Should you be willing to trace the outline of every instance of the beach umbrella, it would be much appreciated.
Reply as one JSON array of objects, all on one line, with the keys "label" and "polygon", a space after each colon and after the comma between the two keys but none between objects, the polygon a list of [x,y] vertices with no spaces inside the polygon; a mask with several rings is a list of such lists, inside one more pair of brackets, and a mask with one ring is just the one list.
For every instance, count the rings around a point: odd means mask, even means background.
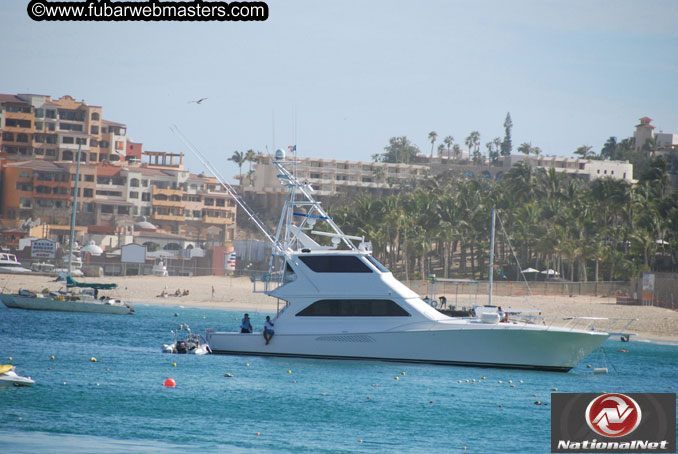
[{"label": "beach umbrella", "polygon": [[526,274],[527,273],[536,273],[540,272],[536,269],[530,267],[522,271],[522,273]]}]

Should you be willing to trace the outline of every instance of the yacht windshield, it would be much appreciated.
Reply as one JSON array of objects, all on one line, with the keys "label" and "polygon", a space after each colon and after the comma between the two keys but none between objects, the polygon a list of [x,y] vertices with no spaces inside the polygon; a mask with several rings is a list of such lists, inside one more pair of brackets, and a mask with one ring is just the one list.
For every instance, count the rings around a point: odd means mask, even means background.
[{"label": "yacht windshield", "polygon": [[384,272],[386,273],[390,272],[388,269],[377,260],[373,257],[369,255],[365,256],[380,272]]},{"label": "yacht windshield", "polygon": [[372,273],[371,269],[357,257],[352,255],[309,255],[305,256],[300,256],[301,261],[309,267],[313,271],[319,273]]}]

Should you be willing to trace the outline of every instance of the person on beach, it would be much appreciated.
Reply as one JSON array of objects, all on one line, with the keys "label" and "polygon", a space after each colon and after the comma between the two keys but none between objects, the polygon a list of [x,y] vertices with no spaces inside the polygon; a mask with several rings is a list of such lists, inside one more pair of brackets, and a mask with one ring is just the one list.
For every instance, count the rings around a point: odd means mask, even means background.
[{"label": "person on beach", "polygon": [[213,285],[212,286],[211,290],[212,294],[212,300],[215,296],[215,289]]},{"label": "person on beach", "polygon": [[241,322],[241,333],[252,333],[253,328],[252,327],[251,321],[249,318],[249,314],[245,313],[243,318]]},{"label": "person on beach", "polygon": [[266,316],[265,326],[264,327],[263,334],[266,341],[266,345],[268,345],[270,341],[274,334],[274,328],[273,330],[274,323],[270,320],[270,316]]}]

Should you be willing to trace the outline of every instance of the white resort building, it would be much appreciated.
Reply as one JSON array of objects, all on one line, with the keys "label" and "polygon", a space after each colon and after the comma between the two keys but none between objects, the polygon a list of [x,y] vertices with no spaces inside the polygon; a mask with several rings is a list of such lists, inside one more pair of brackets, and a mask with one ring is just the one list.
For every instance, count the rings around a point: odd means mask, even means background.
[{"label": "white resort building", "polygon": [[[380,190],[387,190],[411,182],[422,180],[429,174],[429,166],[425,165],[354,161],[332,159],[288,156],[288,159],[297,161],[297,165],[289,165],[291,169],[301,181],[307,180],[312,186],[315,196],[333,196],[351,189]],[[270,157],[265,156],[260,158],[258,163],[254,164],[255,170],[251,177],[243,173],[241,184],[244,192],[265,193],[274,194],[287,192],[287,188],[281,185],[277,178],[277,169],[272,163]]]},{"label": "white resort building", "polygon": [[544,156],[512,155],[498,158],[503,168],[510,168],[518,162],[527,162],[532,168],[543,168],[547,169],[553,167],[556,171],[586,177],[590,181],[598,178],[609,177],[616,179],[623,179],[630,183],[634,183],[633,176],[633,165],[627,161],[616,161],[584,159],[555,156]]}]

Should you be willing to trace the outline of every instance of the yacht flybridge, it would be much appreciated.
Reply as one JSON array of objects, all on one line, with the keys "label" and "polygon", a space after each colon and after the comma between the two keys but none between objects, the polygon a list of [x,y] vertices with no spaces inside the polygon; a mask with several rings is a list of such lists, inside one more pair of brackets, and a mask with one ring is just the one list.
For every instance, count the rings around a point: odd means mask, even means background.
[{"label": "yacht flybridge", "polygon": [[607,332],[523,323],[500,323],[498,314],[479,311],[475,317],[451,318],[435,310],[401,282],[371,255],[371,245],[362,238],[344,234],[312,195],[313,189],[308,183],[300,181],[288,170],[295,162],[286,161],[283,150],[276,150],[274,162],[279,172],[278,178],[289,190],[275,236],[268,230],[227,182],[223,181],[199,153],[193,150],[199,158],[221,182],[273,245],[270,269],[263,280],[265,293],[286,303],[273,320],[276,333],[268,345],[261,333],[246,334],[208,330],[205,337],[213,353],[224,354],[372,360],[568,371],[605,341],[610,336]]}]

